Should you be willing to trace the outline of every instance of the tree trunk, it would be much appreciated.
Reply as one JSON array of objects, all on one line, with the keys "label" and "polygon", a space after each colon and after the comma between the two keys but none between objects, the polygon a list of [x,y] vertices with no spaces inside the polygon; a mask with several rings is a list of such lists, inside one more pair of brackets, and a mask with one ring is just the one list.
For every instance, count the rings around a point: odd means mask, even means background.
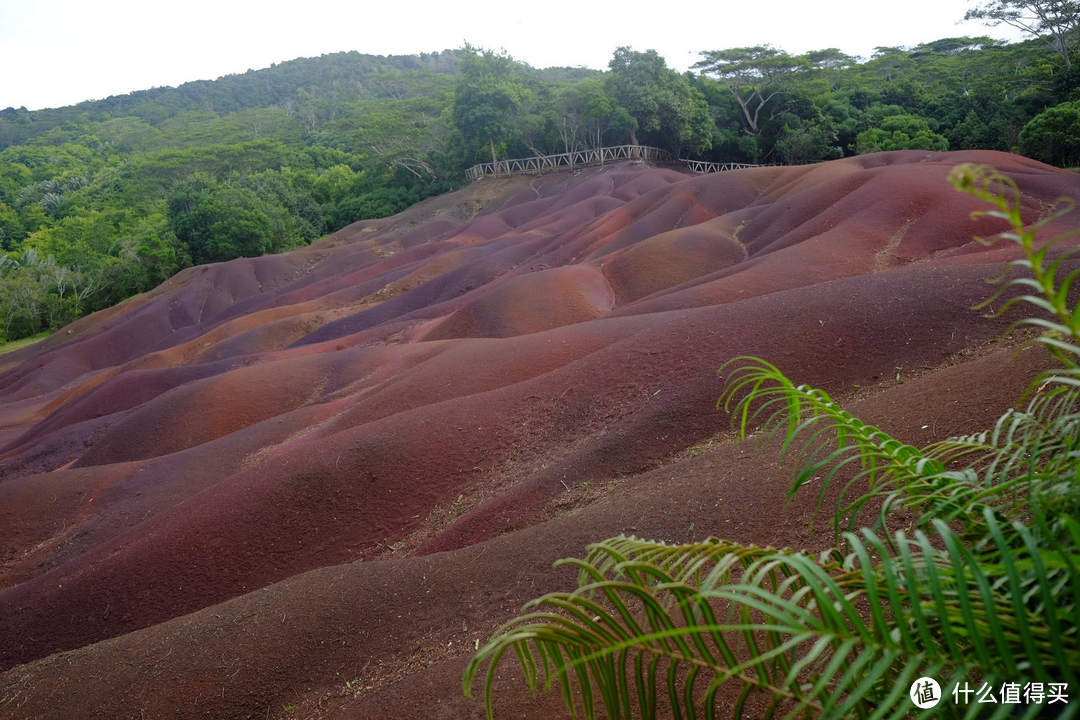
[{"label": "tree trunk", "polygon": [[492,163],[496,163],[497,159],[495,147],[493,137],[489,135],[489,141],[492,159]]},{"label": "tree trunk", "polygon": [[757,126],[757,117],[761,107],[760,103],[755,113],[751,115],[749,107],[749,103],[753,98],[756,92],[745,98],[732,86],[727,87],[736,100],[742,111],[745,121],[745,130],[750,134],[756,136],[760,132]]},{"label": "tree trunk", "polygon": [[636,131],[632,129],[630,131],[630,141],[632,145],[639,145],[638,139],[636,135]]},{"label": "tree trunk", "polygon": [[1052,35],[1053,39],[1051,44],[1058,53],[1063,59],[1067,70],[1071,70],[1071,61],[1069,56],[1068,37],[1063,33],[1055,31]]}]

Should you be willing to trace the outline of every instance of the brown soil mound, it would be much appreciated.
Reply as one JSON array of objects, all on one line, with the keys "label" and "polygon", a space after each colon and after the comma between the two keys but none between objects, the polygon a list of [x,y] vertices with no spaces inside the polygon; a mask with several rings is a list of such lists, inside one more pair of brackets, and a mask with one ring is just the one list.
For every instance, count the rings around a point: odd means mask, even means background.
[{"label": "brown soil mound", "polygon": [[657,234],[612,255],[610,261],[604,263],[603,268],[616,293],[619,303],[623,304],[731,266],[748,259],[747,250],[738,240],[739,227],[727,216],[722,216],[688,227]]},{"label": "brown soil mound", "polygon": [[607,313],[614,304],[613,294],[603,274],[591,266],[578,264],[516,276],[480,295],[433,328],[424,338],[430,340],[460,337],[507,337],[528,334],[594,319]]},{"label": "brown soil mound", "polygon": [[[1000,226],[968,217],[979,204],[949,189],[943,178],[958,161],[991,162],[1018,180],[1031,221],[1059,195],[1080,196],[1079,176],[1006,154],[902,152],[795,168],[764,168],[706,176],[628,165],[480,183],[381,221],[360,222],[305,250],[190,269],[147,295],[86,319],[5,361],[0,380],[0,669],[0,717],[468,717],[482,712],[454,688],[470,650],[525,600],[568,581],[549,564],[599,538],[625,531],[674,541],[715,534],[753,542],[820,547],[829,539],[808,530],[809,502],[781,503],[788,470],[766,438],[739,444],[715,436],[726,426],[713,407],[721,386],[715,367],[736,354],[759,354],[794,376],[851,399],[855,410],[915,443],[986,426],[1047,360],[1035,351],[992,350],[1010,318],[987,319],[972,311],[1013,252],[972,242]],[[552,706],[510,689],[511,708],[531,716]]]}]

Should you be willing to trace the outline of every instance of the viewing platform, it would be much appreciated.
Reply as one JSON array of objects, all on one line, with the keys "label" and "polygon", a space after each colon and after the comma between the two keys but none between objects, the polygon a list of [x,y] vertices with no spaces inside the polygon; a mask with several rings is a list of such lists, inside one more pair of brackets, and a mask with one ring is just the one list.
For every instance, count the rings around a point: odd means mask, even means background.
[{"label": "viewing platform", "polygon": [[670,152],[656,147],[637,145],[619,145],[548,155],[502,160],[474,165],[466,170],[466,177],[472,181],[485,177],[495,177],[516,174],[540,174],[546,171],[601,165],[618,160],[635,160],[682,164],[692,172],[703,174],[755,167],[760,165],[741,163],[722,163],[674,158]]}]

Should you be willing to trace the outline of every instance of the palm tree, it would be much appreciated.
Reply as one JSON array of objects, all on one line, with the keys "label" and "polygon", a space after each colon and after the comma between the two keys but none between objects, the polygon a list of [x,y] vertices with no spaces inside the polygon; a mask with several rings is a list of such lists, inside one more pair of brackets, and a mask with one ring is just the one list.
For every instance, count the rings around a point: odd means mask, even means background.
[{"label": "palm tree", "polygon": [[[530,689],[558,684],[572,716],[655,717],[663,694],[673,717],[747,716],[769,716],[821,718],[906,717],[939,700],[934,717],[1075,716],[1080,704],[1067,694],[1080,688],[1080,521],[1080,304],[1069,306],[1069,291],[1080,270],[1066,264],[1075,251],[1051,254],[1055,242],[1036,244],[1035,232],[1072,207],[1064,200],[1055,213],[1026,228],[1020,217],[1018,186],[989,167],[964,164],[949,176],[954,187],[988,201],[992,209],[982,214],[1008,220],[1013,230],[990,241],[1009,240],[1022,248],[1024,276],[1003,285],[1021,288],[1004,306],[1026,301],[1050,316],[1028,319],[1060,366],[1035,380],[1026,409],[1005,412],[991,430],[915,449],[845,412],[824,391],[793,383],[766,361],[741,356],[721,367],[728,379],[719,404],[729,411],[742,436],[760,421],[783,432],[785,450],[797,444],[806,457],[791,492],[815,477],[842,497],[833,518],[839,543],[818,558],[801,551],[747,546],[714,538],[685,545],[670,545],[622,536],[591,545],[586,558],[559,561],[580,568],[578,589],[538,597],[475,654],[462,681],[467,696],[482,670],[488,716],[493,717],[495,669],[504,653],[514,652]],[[888,530],[891,511],[906,507],[916,517],[912,530]],[[880,506],[873,526],[860,528],[860,520]],[[720,709],[716,697],[722,687],[730,700]]]}]

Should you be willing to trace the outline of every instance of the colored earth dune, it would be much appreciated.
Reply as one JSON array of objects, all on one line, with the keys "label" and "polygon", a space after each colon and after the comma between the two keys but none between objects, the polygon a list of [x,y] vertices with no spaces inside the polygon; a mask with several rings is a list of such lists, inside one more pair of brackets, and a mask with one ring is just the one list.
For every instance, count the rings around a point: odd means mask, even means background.
[{"label": "colored earth dune", "polygon": [[[1003,153],[904,151],[798,167],[765,167],[705,176],[628,164],[547,175],[484,180],[386,219],[357,223],[306,249],[185,270],[154,291],[77,322],[36,345],[0,357],[0,718],[482,717],[482,704],[461,697],[460,673],[474,648],[532,597],[571,585],[572,573],[551,563],[619,532],[675,542],[716,535],[741,541],[819,549],[832,543],[826,519],[813,524],[815,497],[785,498],[792,465],[765,434],[738,443],[715,403],[723,384],[716,368],[737,354],[765,357],[795,379],[827,389],[858,415],[915,444],[985,427],[1018,397],[1047,357],[1019,342],[1010,321],[971,308],[988,297],[1014,249],[973,240],[1004,228],[999,221],[970,217],[982,204],[951,189],[945,177],[957,162],[991,163],[1017,181],[1031,223],[1061,196],[1080,197],[1080,176]],[[549,715],[559,697],[530,698],[508,663],[500,683],[509,717]],[[1057,219],[1047,234],[1080,227],[1080,214]]]}]

